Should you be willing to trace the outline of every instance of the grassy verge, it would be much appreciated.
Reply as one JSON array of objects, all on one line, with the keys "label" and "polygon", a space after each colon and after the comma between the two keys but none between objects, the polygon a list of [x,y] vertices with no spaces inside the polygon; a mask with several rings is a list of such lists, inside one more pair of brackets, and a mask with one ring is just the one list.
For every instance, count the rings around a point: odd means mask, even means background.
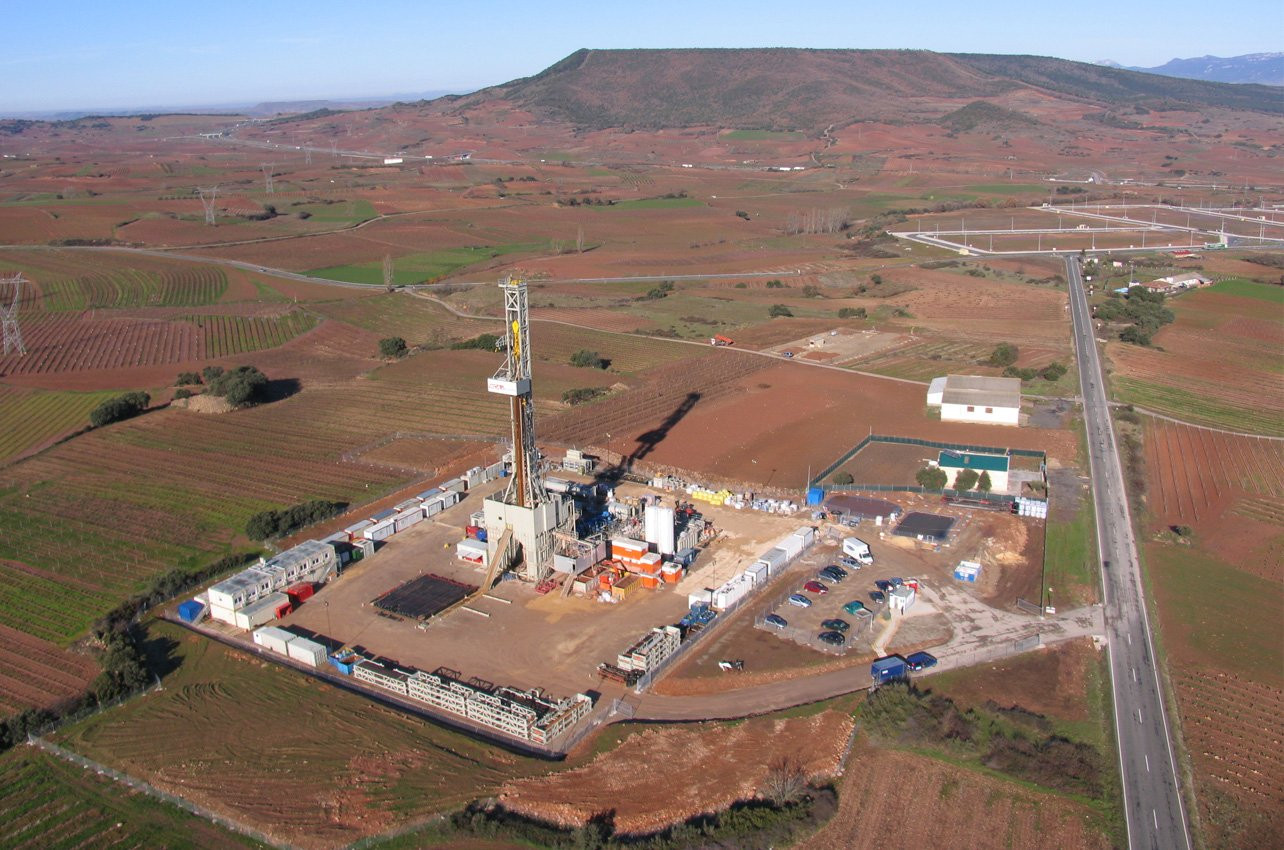
[{"label": "grassy verge", "polygon": [[[509,254],[547,250],[545,243],[511,243],[509,244],[447,248],[431,252],[405,255],[393,258],[393,282],[397,285],[408,285],[439,279],[468,266]],[[306,274],[327,279],[378,286],[383,284],[383,260],[309,270]]]},{"label": "grassy verge", "polygon": [[1096,535],[1093,499],[1090,490],[1083,494],[1079,509],[1071,521],[1048,519],[1045,535],[1045,589],[1048,603],[1059,607],[1069,608],[1098,601],[1098,590],[1095,541]]}]

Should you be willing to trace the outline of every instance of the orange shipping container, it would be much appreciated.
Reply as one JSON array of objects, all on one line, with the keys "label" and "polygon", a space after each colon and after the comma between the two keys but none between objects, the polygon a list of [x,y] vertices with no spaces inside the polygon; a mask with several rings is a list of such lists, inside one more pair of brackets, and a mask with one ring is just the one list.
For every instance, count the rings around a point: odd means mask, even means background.
[{"label": "orange shipping container", "polygon": [[659,587],[660,583],[660,579],[655,576],[649,576],[643,575],[641,578],[641,587],[649,589],[655,589]]}]

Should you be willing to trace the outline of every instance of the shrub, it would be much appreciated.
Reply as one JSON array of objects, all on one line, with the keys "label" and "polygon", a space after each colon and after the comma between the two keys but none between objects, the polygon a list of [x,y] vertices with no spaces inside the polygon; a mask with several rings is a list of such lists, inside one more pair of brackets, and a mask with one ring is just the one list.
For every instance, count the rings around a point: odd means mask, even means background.
[{"label": "shrub", "polygon": [[379,351],[381,356],[387,358],[399,358],[405,355],[408,349],[405,339],[400,337],[388,337],[379,340]]},{"label": "shrub", "polygon": [[1138,325],[1131,325],[1123,330],[1120,334],[1120,341],[1141,346],[1149,346],[1151,343],[1151,334]]},{"label": "shrub", "polygon": [[224,370],[222,366],[207,366],[201,371],[205,382],[208,383],[214,380],[223,374]]},{"label": "shrub", "polygon": [[853,308],[848,307],[842,308],[838,311],[838,318],[867,318],[867,313],[866,308],[861,307]]},{"label": "shrub", "polygon": [[792,311],[787,306],[780,304],[774,304],[769,308],[768,313],[769,318],[784,317],[792,317],[793,315]]},{"label": "shrub", "polygon": [[801,292],[804,297],[811,298],[819,298],[823,297],[822,290],[817,285],[808,284],[802,288]]},{"label": "shrub", "polygon": [[598,351],[586,349],[580,349],[573,354],[570,359],[571,365],[583,368],[589,368],[606,369],[610,362],[599,356]]},{"label": "shrub", "polygon": [[743,210],[737,210],[735,215],[747,221],[750,220],[750,216],[748,212]]},{"label": "shrub", "polygon": [[1051,382],[1055,382],[1065,375],[1067,371],[1067,367],[1059,362],[1055,362],[1045,367],[1039,372],[1039,376],[1045,380]]},{"label": "shrub", "polygon": [[500,337],[494,334],[484,333],[472,339],[453,343],[449,347],[454,350],[477,349],[491,351],[497,350]]},{"label": "shrub", "polygon": [[1003,377],[1013,377],[1018,378],[1023,381],[1033,380],[1039,373],[1035,369],[1029,368],[1020,368],[1013,366],[1008,366],[1003,373]]},{"label": "shrub", "polygon": [[784,284],[781,280],[777,279],[773,279],[766,282],[766,288],[771,289],[775,289],[784,288]]},{"label": "shrub", "polygon": [[101,427],[108,424],[133,417],[144,411],[150,402],[150,395],[145,392],[131,392],[104,401],[92,410],[89,417],[92,427]]},{"label": "shrub", "polygon": [[202,383],[200,374],[193,372],[183,372],[178,375],[174,386],[194,385],[198,385]]},{"label": "shrub", "polygon": [[245,534],[252,540],[259,541],[271,538],[285,536],[299,529],[337,515],[348,508],[348,503],[322,500],[313,500],[301,503],[280,511],[274,510],[265,511],[252,515],[246,523]]},{"label": "shrub", "polygon": [[566,390],[562,395],[562,401],[571,405],[575,405],[591,401],[604,395],[609,391],[605,388],[601,387],[588,387],[584,388],[577,388]]},{"label": "shrub", "polygon": [[982,471],[979,476],[975,486],[975,488],[978,492],[985,493],[991,492],[993,486],[988,471]]},{"label": "shrub", "polygon": [[949,477],[946,472],[938,467],[929,466],[921,469],[916,473],[915,478],[918,484],[928,490],[944,490]]},{"label": "shrub", "polygon": [[854,478],[852,474],[848,472],[840,472],[834,476],[833,480],[836,485],[849,485],[854,483]]},{"label": "shrub", "polygon": [[183,388],[179,388],[174,392],[173,397],[176,400],[188,398],[194,394],[189,389]]},{"label": "shrub", "polygon": [[1004,367],[1012,365],[1017,361],[1019,354],[1019,350],[1017,346],[1006,342],[998,344],[987,361],[992,365],[998,367]]}]

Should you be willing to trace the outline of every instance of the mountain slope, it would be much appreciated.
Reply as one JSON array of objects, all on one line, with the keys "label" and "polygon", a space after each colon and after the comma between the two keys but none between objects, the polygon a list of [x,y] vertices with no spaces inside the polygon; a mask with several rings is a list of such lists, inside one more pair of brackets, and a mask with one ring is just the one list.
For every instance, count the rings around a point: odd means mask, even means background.
[{"label": "mountain slope", "polygon": [[1150,105],[1198,109],[1216,106],[1284,114],[1278,92],[1264,86],[1236,86],[1172,78],[1043,57],[935,53],[926,51],[858,50],[767,49],[580,50],[538,74],[449,101],[461,109],[499,99],[541,115],[591,128],[716,126],[752,129],[798,129],[818,132],[826,126],[864,119],[902,120],[935,119],[941,114],[939,100],[979,100],[1031,88],[1098,105]]},{"label": "mountain slope", "polygon": [[1207,56],[1183,59],[1176,58],[1163,65],[1150,68],[1130,68],[1133,70],[1168,76],[1236,84],[1248,83],[1275,86],[1284,86],[1284,52],[1248,54],[1232,57]]}]

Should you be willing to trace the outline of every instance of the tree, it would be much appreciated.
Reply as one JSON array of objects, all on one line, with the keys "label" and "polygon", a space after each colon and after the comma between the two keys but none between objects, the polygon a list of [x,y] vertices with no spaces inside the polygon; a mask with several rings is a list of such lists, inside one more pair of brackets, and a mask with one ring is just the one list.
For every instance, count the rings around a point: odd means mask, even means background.
[{"label": "tree", "polygon": [[770,307],[768,312],[769,318],[784,317],[792,317],[793,315],[792,311],[787,306],[780,304],[775,304]]},{"label": "tree", "polygon": [[179,388],[174,391],[173,398],[177,400],[189,398],[194,394],[188,388]]},{"label": "tree", "polygon": [[225,370],[220,366],[207,366],[201,371],[205,382],[209,383],[223,374]]},{"label": "tree", "polygon": [[869,279],[874,286],[878,286],[882,284],[882,280],[881,275],[877,274],[872,274]]},{"label": "tree", "polygon": [[918,484],[928,490],[941,490],[945,489],[949,477],[946,472],[938,467],[933,466],[929,466],[918,470],[915,477]]},{"label": "tree", "polygon": [[256,399],[268,383],[267,377],[255,367],[247,365],[238,367],[230,371],[222,372],[212,380],[207,380],[210,394],[223,397],[235,408],[249,403]]},{"label": "tree", "polygon": [[573,354],[570,359],[571,365],[583,368],[589,368],[606,369],[610,362],[599,356],[598,352],[594,350],[584,349],[580,349]]},{"label": "tree", "polygon": [[1058,362],[1054,362],[1043,368],[1039,373],[1040,377],[1047,381],[1052,382],[1056,381],[1066,374],[1068,368],[1063,364]]},{"label": "tree", "polygon": [[840,472],[834,476],[833,480],[836,485],[850,485],[854,483],[854,476],[849,472]]},{"label": "tree", "polygon": [[784,288],[784,284],[781,280],[777,279],[773,279],[766,282],[766,288],[773,289]]},{"label": "tree", "polygon": [[1017,361],[1019,354],[1019,350],[1017,346],[1007,342],[1003,342],[996,347],[988,359],[991,366],[1004,367],[1012,365]]},{"label": "tree", "polygon": [[202,383],[200,374],[193,372],[184,372],[179,374],[175,382],[175,386],[194,385],[198,385]]},{"label": "tree", "polygon": [[982,471],[979,476],[975,486],[975,488],[978,492],[990,494],[993,485],[990,477],[988,471]]},{"label": "tree", "polygon": [[953,490],[966,491],[974,489],[978,480],[978,475],[976,471],[971,469],[961,469],[955,477],[953,484]]},{"label": "tree", "polygon": [[1149,346],[1151,343],[1151,335],[1137,325],[1131,325],[1123,330],[1120,335],[1120,340],[1124,342],[1141,346]]},{"label": "tree", "polygon": [[388,337],[380,340],[379,345],[379,351],[381,356],[387,358],[399,358],[405,355],[408,349],[405,339],[400,337]]},{"label": "tree", "polygon": [[382,267],[382,276],[385,289],[390,292],[394,289],[394,268],[393,261],[390,254],[385,254],[383,258]]},{"label": "tree", "polygon": [[500,337],[494,334],[484,333],[472,339],[451,343],[450,348],[455,350],[472,349],[478,349],[488,351],[498,350],[498,344]]},{"label": "tree", "polygon": [[106,400],[101,403],[90,412],[90,422],[93,427],[99,427],[135,416],[147,408],[150,402],[150,395],[145,392],[131,392]]},{"label": "tree", "polygon": [[797,799],[806,790],[806,774],[797,758],[791,755],[782,757],[770,764],[761,792],[778,808]]}]

